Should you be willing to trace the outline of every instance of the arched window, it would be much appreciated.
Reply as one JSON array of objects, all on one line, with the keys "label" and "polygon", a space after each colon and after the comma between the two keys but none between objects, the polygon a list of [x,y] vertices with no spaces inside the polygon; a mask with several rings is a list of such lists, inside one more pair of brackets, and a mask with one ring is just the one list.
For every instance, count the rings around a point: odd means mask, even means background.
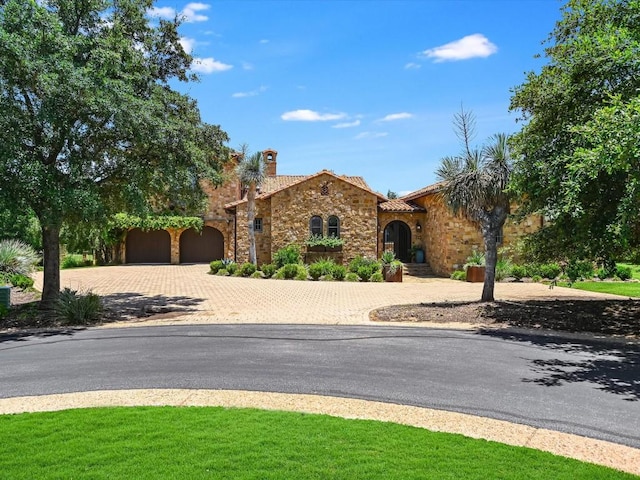
[{"label": "arched window", "polygon": [[311,235],[317,235],[322,236],[323,232],[323,222],[321,217],[319,216],[312,216],[310,220],[310,229]]},{"label": "arched window", "polygon": [[331,216],[328,218],[327,229],[327,236],[330,237],[334,237],[339,238],[340,236],[340,222],[338,217],[336,216]]}]

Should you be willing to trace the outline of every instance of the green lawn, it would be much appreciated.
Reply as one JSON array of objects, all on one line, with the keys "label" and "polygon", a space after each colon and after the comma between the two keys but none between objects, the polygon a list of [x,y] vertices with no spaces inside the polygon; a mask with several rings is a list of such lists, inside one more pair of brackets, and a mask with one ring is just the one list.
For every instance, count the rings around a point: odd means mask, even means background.
[{"label": "green lawn", "polygon": [[629,297],[640,297],[640,283],[618,282],[598,282],[586,281],[584,282],[577,282],[572,285],[572,287],[577,289],[602,293],[607,293],[621,295]]},{"label": "green lawn", "polygon": [[177,407],[141,407],[70,410],[59,412],[0,416],[0,478],[15,479],[107,479],[189,479],[212,478],[239,479],[490,479],[630,479],[635,476],[530,449],[515,447],[383,422],[347,420],[325,416],[243,409]]}]

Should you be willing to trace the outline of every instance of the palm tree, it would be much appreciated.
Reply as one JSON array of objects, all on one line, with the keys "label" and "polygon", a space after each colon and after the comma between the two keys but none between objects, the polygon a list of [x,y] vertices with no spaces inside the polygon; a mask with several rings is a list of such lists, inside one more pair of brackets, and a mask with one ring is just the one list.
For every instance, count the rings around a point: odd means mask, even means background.
[{"label": "palm tree", "polygon": [[247,189],[247,220],[249,244],[249,262],[257,265],[256,247],[254,226],[255,214],[255,203],[257,189],[261,184],[265,177],[265,165],[261,151],[250,155],[248,153],[248,149],[246,145],[242,145],[241,150],[240,160],[236,169],[237,174],[242,186]]},{"label": "palm tree", "polygon": [[445,201],[455,214],[459,214],[477,224],[481,231],[485,247],[485,258],[486,268],[481,301],[494,301],[495,273],[497,261],[497,243],[504,224],[510,212],[510,195],[505,191],[512,168],[512,161],[509,151],[507,134],[497,134],[491,137],[488,144],[481,149],[471,148],[470,144],[474,123],[473,115],[463,110],[455,115],[454,124],[464,147],[463,152],[456,157],[444,157],[436,173],[443,183],[441,193]]}]

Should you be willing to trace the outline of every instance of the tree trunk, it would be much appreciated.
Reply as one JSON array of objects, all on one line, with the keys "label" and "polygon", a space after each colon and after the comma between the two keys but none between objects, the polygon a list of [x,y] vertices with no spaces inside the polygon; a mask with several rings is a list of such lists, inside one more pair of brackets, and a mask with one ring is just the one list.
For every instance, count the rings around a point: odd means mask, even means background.
[{"label": "tree trunk", "polygon": [[250,182],[247,198],[248,202],[247,207],[248,235],[249,239],[249,262],[257,266],[255,234],[254,228],[255,210],[255,206],[256,186],[255,182]]},{"label": "tree trunk", "polygon": [[59,242],[60,230],[60,226],[50,226],[43,223],[42,227],[43,253],[44,276],[42,296],[40,307],[41,310],[51,310],[58,297],[60,290],[60,246]]},{"label": "tree trunk", "polygon": [[483,232],[485,247],[485,274],[482,294],[481,299],[482,302],[494,302],[495,273],[497,260],[497,243],[496,241],[499,230],[495,231],[490,227],[486,232]]}]

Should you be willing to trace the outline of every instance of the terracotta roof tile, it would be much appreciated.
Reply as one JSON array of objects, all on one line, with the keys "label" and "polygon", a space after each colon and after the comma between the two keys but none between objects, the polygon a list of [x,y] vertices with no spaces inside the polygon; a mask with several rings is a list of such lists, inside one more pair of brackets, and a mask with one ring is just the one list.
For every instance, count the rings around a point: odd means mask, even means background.
[{"label": "terracotta roof tile", "polygon": [[429,185],[420,189],[403,196],[399,198],[406,201],[411,200],[427,195],[431,194],[436,193],[442,188],[444,182],[437,182],[437,183]]},{"label": "terracotta roof tile", "polygon": [[426,211],[423,207],[417,205],[411,202],[407,202],[403,200],[399,199],[393,199],[379,204],[379,208],[384,211],[393,212],[413,212]]}]

